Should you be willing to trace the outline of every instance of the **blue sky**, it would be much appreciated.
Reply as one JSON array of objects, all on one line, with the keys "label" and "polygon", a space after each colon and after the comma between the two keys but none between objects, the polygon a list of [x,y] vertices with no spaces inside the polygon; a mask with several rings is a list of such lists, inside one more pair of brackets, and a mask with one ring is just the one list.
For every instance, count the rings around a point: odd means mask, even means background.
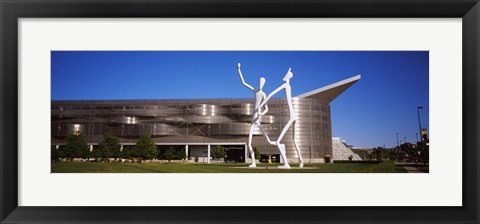
[{"label": "blue sky", "polygon": [[53,51],[51,55],[52,81],[52,100],[128,99],[173,99],[196,98],[253,98],[253,93],[244,87],[239,80],[236,67],[239,61],[242,65],[242,72],[247,83],[257,88],[260,76],[267,79],[264,90],[267,94],[283,83],[282,79],[290,66],[294,75],[291,81],[293,96],[298,95],[342,80],[358,74],[362,75],[362,79],[348,89],[331,103],[332,123],[332,135],[346,140],[348,144],[361,147],[392,146],[396,145],[396,133],[399,132],[399,140],[406,138],[407,142],[415,142],[418,131],[417,106],[424,106],[420,113],[422,127],[429,127],[429,51],[191,51]]}]

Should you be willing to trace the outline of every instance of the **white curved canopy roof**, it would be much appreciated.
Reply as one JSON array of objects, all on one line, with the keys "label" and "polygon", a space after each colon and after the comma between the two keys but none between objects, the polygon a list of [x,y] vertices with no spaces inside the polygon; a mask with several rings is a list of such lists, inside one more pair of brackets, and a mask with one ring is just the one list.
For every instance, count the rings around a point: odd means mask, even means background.
[{"label": "white curved canopy roof", "polygon": [[357,75],[352,77],[320,88],[297,96],[295,97],[300,98],[309,98],[321,100],[327,103],[329,103],[351,86],[356,82],[361,79],[361,75]]}]

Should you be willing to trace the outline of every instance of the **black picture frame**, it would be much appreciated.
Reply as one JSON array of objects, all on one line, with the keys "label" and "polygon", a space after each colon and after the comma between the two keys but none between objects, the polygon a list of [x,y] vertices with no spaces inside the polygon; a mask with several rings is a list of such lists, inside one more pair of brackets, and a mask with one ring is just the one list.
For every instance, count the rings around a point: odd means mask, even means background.
[{"label": "black picture frame", "polygon": [[[0,84],[0,215],[1,223],[200,223],[376,223],[479,223],[479,167],[480,159],[478,151],[479,131],[478,109],[479,105],[480,43],[480,5],[477,0],[411,0],[407,1],[389,0],[265,0],[258,1],[246,0],[145,0],[141,1],[129,0],[112,1],[104,0],[97,1],[91,0],[0,0],[0,28],[1,44],[0,65],[1,69]],[[17,153],[18,139],[18,78],[17,74],[18,56],[18,18],[73,18],[75,17],[97,18],[146,17],[208,17],[219,18],[238,17],[261,18],[327,17],[350,18],[358,17],[381,18],[462,18],[463,72],[462,78],[463,128],[462,146],[463,154],[463,206],[459,207],[30,207],[18,206],[18,157]]]}]

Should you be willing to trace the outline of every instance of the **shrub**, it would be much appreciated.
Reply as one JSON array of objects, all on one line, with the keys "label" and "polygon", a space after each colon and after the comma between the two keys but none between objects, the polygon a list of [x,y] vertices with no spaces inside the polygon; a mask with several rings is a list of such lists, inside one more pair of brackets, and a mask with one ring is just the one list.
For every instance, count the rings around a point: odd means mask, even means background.
[{"label": "shrub", "polygon": [[148,135],[142,135],[138,141],[136,143],[135,149],[137,156],[143,159],[150,160],[157,157],[158,153],[157,147]]},{"label": "shrub", "polygon": [[176,149],[172,146],[170,146],[165,152],[165,157],[168,161],[175,160],[181,160],[186,158],[186,155],[184,150]]},{"label": "shrub", "polygon": [[260,153],[258,149],[256,148],[258,147],[253,147],[254,155],[255,155],[255,159],[258,160],[260,159]]},{"label": "shrub", "polygon": [[60,149],[56,149],[58,148],[54,145],[52,145],[51,148],[51,160],[55,162],[56,162],[60,161],[60,157],[61,158],[63,157],[62,152]]},{"label": "shrub", "polygon": [[70,158],[70,160],[73,160],[73,158],[81,158],[85,159],[89,157],[90,153],[88,145],[87,145],[83,135],[79,132],[77,132],[70,134],[67,138],[67,143],[65,146],[64,155],[66,158]]},{"label": "shrub", "polygon": [[212,155],[211,153],[213,159],[218,159],[223,158],[227,155],[226,154],[224,147],[220,146],[216,145],[212,151]]},{"label": "shrub", "polygon": [[328,155],[324,155],[324,159],[325,163],[330,163],[331,159],[330,161],[330,156]]}]

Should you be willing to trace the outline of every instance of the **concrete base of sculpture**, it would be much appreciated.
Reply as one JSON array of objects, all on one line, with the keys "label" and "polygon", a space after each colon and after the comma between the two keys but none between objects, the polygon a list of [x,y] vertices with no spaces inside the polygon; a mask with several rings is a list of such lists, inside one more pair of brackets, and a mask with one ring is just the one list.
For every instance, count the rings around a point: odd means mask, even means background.
[{"label": "concrete base of sculpture", "polygon": [[[310,159],[308,158],[304,158],[304,164],[316,164],[325,163],[325,160],[322,158],[314,158]],[[297,166],[298,162],[298,159],[293,158],[289,158],[288,161],[288,163],[293,164],[291,165]]]},{"label": "concrete base of sculpture", "polygon": [[[251,158],[247,158],[245,162],[246,163],[253,163],[253,160]],[[260,163],[260,162],[257,158],[256,163]]]}]

